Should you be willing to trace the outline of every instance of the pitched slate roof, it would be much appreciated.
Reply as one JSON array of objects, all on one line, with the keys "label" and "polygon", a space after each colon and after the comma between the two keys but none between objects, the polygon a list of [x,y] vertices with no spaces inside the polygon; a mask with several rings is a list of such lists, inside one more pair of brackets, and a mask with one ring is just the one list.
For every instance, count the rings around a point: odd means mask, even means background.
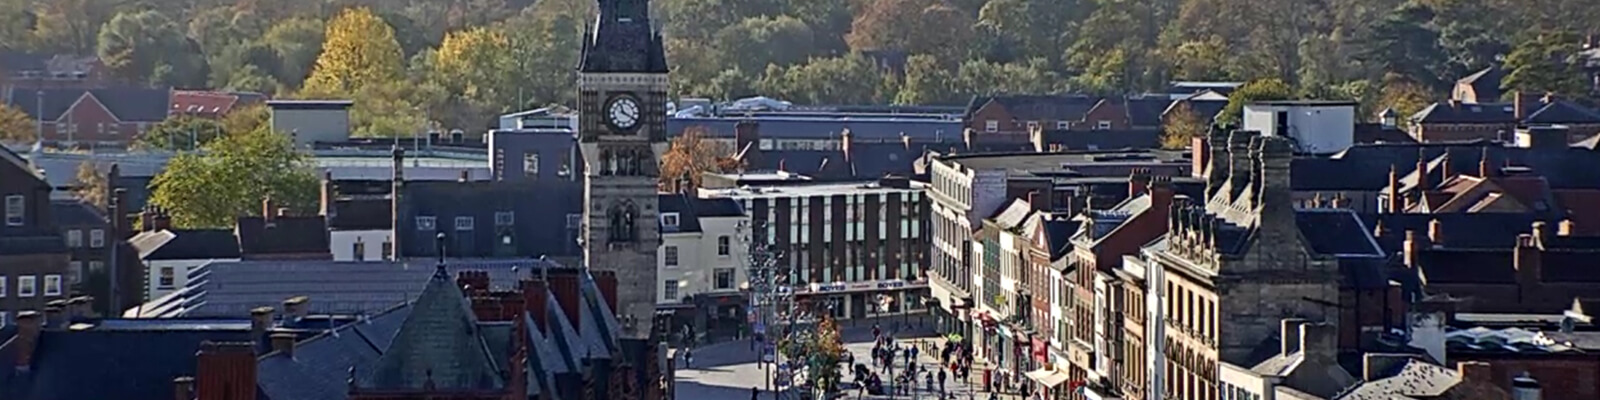
[{"label": "pitched slate roof", "polygon": [[275,216],[270,218],[254,217],[242,217],[237,220],[236,233],[241,254],[246,255],[315,254],[329,253],[329,234],[326,227],[326,220],[319,216],[295,217]]},{"label": "pitched slate roof", "polygon": [[[386,262],[276,261],[213,262],[192,270],[187,285],[166,296],[155,299],[129,311],[127,315],[149,318],[220,316],[243,317],[256,307],[277,305],[284,299],[301,295],[310,297],[310,312],[325,314],[372,314],[413,298],[420,293],[433,270],[434,260],[417,260],[403,263]],[[555,263],[533,259],[469,260],[451,259],[451,267],[483,271],[489,274],[494,290],[510,289],[520,279],[533,277],[532,271]]]},{"label": "pitched slate roof", "polygon": [[[738,217],[744,215],[742,207],[737,201],[731,198],[700,198],[684,194],[675,194],[668,193],[659,195],[659,208],[661,213],[679,213],[679,225],[675,228],[675,232],[701,232],[700,217]],[[663,227],[663,232],[667,232],[668,227]]]},{"label": "pitched slate roof", "polygon": [[[42,332],[34,352],[31,372],[21,372],[14,368],[0,369],[0,397],[10,400],[144,399],[170,399],[174,397],[172,379],[179,376],[196,376],[195,355],[204,341],[250,341],[250,332],[247,324],[243,329],[227,328],[128,330],[48,331]],[[18,344],[13,341],[0,346],[0,365],[15,365]]]},{"label": "pitched slate roof", "polygon": [[465,301],[465,296],[441,264],[413,303],[411,313],[402,324],[391,343],[377,360],[370,375],[358,382],[358,387],[365,389],[391,390],[402,389],[421,389],[429,386],[448,391],[501,389],[506,384],[500,377],[498,368],[486,345],[476,319]]},{"label": "pitched slate roof", "polygon": [[86,96],[91,97],[102,104],[122,122],[158,122],[166,119],[170,95],[170,91],[166,89],[124,88],[94,89],[90,90],[78,89],[53,89],[35,90],[14,87],[8,98],[8,105],[17,108],[36,120],[55,121],[61,119],[68,110]]},{"label": "pitched slate roof", "polygon": [[196,260],[219,259],[236,259],[240,257],[238,239],[231,230],[217,229],[171,229],[167,230],[142,232],[129,239],[129,243],[139,252],[140,260]]},{"label": "pitched slate roof", "polygon": [[1037,121],[1056,120],[1078,121],[1083,119],[1084,116],[1101,98],[1084,95],[1002,95],[993,97],[979,96],[974,97],[968,106],[967,111],[969,115],[991,102],[997,103],[1004,107],[1013,117],[1019,120],[1033,120]]},{"label": "pitched slate roof", "polygon": [[1462,383],[1462,378],[1458,372],[1449,368],[1413,359],[1406,362],[1394,376],[1360,383],[1336,397],[1340,400],[1386,400],[1409,399],[1435,399],[1445,395],[1454,387]]},{"label": "pitched slate roof", "polygon": [[1559,100],[1547,103],[1528,115],[1522,122],[1529,124],[1591,124],[1600,123],[1600,113],[1593,109],[1565,100]]},{"label": "pitched slate roof", "polygon": [[76,200],[51,200],[51,217],[55,224],[62,227],[83,226],[105,226],[107,222],[104,216],[90,206]]},{"label": "pitched slate roof", "polygon": [[1386,254],[1370,236],[1372,231],[1353,211],[1346,209],[1305,209],[1295,212],[1296,223],[1311,249],[1317,253],[1345,257],[1380,257]]},{"label": "pitched slate roof", "polygon": [[1410,116],[1411,121],[1423,123],[1436,123],[1461,124],[1476,123],[1480,124],[1503,123],[1507,124],[1515,122],[1514,104],[1508,103],[1487,103],[1436,102]]},{"label": "pitched slate roof", "polygon": [[343,400],[348,397],[349,371],[352,367],[359,373],[373,370],[372,366],[388,346],[411,311],[411,303],[402,303],[355,323],[297,342],[293,356],[279,352],[263,355],[258,361],[257,384],[259,390],[265,397],[260,400]]},{"label": "pitched slate roof", "polygon": [[1143,96],[1141,97],[1130,97],[1125,100],[1125,106],[1130,124],[1136,126],[1160,126],[1162,122],[1162,116],[1166,110],[1173,102],[1167,98],[1155,96]]},{"label": "pitched slate roof", "polygon": [[1495,100],[1500,98],[1501,94],[1501,82],[1505,74],[1503,70],[1497,66],[1490,66],[1490,67],[1480,70],[1457,81],[1458,84],[1466,84],[1472,87],[1477,97],[1475,100]]}]

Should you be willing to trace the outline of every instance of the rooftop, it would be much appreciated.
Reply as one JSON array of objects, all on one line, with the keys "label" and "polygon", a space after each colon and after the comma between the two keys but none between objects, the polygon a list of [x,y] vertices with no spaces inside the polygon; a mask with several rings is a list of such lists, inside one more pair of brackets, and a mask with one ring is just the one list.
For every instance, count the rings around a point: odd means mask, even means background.
[{"label": "rooftop", "polygon": [[1188,153],[1181,151],[1175,151],[1144,149],[1119,149],[1115,150],[1076,150],[1052,153],[1020,152],[1008,152],[938,155],[939,160],[958,164],[963,167],[978,170],[1051,171],[1064,170],[1063,166],[1073,164],[1128,163],[1142,164],[1187,162]]},{"label": "rooftop", "polygon": [[920,188],[900,188],[880,185],[876,182],[859,182],[855,183],[836,183],[770,186],[753,186],[734,189],[699,189],[699,197],[724,197],[740,199],[757,198],[773,198],[808,197],[849,194],[856,195],[883,194],[909,192],[920,192]]}]

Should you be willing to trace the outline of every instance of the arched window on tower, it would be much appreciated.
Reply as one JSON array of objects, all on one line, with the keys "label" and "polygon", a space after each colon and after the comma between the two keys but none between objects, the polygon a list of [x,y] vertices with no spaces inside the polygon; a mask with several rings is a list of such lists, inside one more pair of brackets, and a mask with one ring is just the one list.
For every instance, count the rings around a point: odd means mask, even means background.
[{"label": "arched window on tower", "polygon": [[633,242],[636,237],[636,231],[637,211],[631,202],[624,202],[613,207],[609,214],[609,241],[615,243],[620,243]]},{"label": "arched window on tower", "polygon": [[600,162],[599,168],[600,170],[600,175],[604,176],[608,176],[613,174],[615,170],[615,156],[611,150],[607,149],[608,150],[602,150],[599,158]]}]

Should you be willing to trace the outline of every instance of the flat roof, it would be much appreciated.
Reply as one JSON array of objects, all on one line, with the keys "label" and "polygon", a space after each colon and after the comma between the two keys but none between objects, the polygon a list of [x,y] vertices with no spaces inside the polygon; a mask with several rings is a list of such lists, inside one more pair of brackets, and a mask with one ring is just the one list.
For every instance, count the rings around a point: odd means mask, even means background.
[{"label": "flat roof", "polygon": [[1184,161],[1185,151],[1146,149],[1118,149],[1116,150],[1078,150],[1050,153],[1024,152],[1008,152],[947,155],[938,157],[939,161],[957,164],[963,167],[978,170],[995,170],[999,169],[1028,171],[1061,170],[1063,164],[1086,164],[1118,162],[1123,163],[1168,163]]},{"label": "flat roof", "polygon": [[269,108],[276,109],[299,110],[338,110],[350,108],[353,104],[353,100],[270,100],[265,102]]},{"label": "flat roof", "polygon": [[750,186],[738,188],[716,189],[699,189],[699,196],[705,198],[731,198],[738,199],[763,198],[809,197],[852,194],[881,194],[905,192],[919,192],[923,189],[916,184],[909,188],[886,187],[874,182],[855,182],[853,183],[835,183],[792,185],[756,186]]},{"label": "flat roof", "polygon": [[1248,103],[1245,105],[1292,106],[1355,106],[1359,104],[1355,101],[1341,100],[1274,100],[1272,101],[1257,101]]}]

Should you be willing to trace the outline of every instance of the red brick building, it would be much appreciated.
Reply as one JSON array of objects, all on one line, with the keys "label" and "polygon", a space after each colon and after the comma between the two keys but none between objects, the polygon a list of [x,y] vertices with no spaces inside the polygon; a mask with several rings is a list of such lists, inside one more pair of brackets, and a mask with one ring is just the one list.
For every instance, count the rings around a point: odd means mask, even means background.
[{"label": "red brick building", "polygon": [[11,87],[5,97],[6,104],[24,112],[32,119],[43,123],[38,129],[42,134],[42,141],[49,144],[76,145],[100,144],[118,146],[129,144],[149,128],[167,118],[171,94],[169,89],[50,89],[36,90]]}]

